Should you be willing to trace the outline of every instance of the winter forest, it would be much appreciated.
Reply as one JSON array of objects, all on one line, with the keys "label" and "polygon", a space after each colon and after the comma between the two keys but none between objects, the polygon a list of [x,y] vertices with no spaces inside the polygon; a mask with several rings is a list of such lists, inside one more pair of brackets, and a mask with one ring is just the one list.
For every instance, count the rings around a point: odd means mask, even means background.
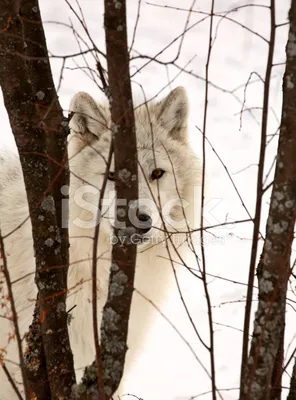
[{"label": "winter forest", "polygon": [[155,0],[1,0],[0,8],[0,400],[296,400],[296,265],[294,236],[296,213],[296,0]]}]

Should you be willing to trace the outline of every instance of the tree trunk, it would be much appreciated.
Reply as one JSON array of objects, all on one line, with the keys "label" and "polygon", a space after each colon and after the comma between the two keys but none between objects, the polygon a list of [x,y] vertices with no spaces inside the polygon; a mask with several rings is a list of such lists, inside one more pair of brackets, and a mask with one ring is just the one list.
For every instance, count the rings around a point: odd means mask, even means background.
[{"label": "tree trunk", "polygon": [[293,239],[296,214],[296,116],[295,112],[296,106],[296,1],[292,0],[289,16],[290,20],[290,27],[289,38],[286,49],[287,60],[283,86],[283,105],[277,161],[268,219],[266,229],[266,236],[260,270],[258,271],[259,299],[255,320],[250,352],[243,381],[241,400],[271,400],[272,380],[278,353],[281,349],[281,340],[285,323],[285,317],[287,282],[289,275],[291,248]]},{"label": "tree trunk", "polygon": [[36,343],[31,335],[30,351],[36,350],[42,359],[45,353],[46,362],[46,372],[43,368],[30,376],[30,389],[34,391],[47,374],[52,399],[70,398],[72,385],[75,381],[72,353],[70,349],[67,326],[66,300],[68,259],[68,230],[62,228],[61,208],[62,201],[61,186],[69,184],[69,175],[67,165],[67,125],[60,107],[52,78],[43,29],[37,0],[13,0],[0,2],[0,83],[3,93],[5,105],[18,149],[24,177],[32,226],[36,264],[36,273],[35,280],[39,290],[37,306],[35,316],[40,314],[42,322],[35,319],[32,326],[39,325],[42,336],[42,346],[39,335]]}]

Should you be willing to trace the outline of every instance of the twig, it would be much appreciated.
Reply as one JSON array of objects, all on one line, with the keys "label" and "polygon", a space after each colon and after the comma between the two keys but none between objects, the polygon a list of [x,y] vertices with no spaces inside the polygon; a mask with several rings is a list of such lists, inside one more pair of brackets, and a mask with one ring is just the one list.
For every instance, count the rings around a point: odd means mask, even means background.
[{"label": "twig", "polygon": [[207,304],[208,312],[208,316],[210,339],[210,355],[211,373],[212,395],[212,399],[216,400],[216,384],[214,346],[214,336],[213,321],[211,305],[211,301],[207,285],[205,249],[203,245],[204,241],[204,215],[205,193],[205,183],[206,161],[206,131],[207,123],[208,101],[208,95],[209,87],[208,83],[209,79],[209,70],[212,47],[213,22],[214,8],[215,2],[216,1],[212,0],[211,5],[210,19],[209,38],[208,51],[205,72],[205,91],[204,110],[203,129],[202,152],[203,156],[202,167],[202,179],[201,202],[201,229],[200,233],[201,241],[202,270],[202,275],[205,295]]},{"label": "twig", "polygon": [[[23,357],[22,342],[18,322],[18,316],[16,310],[13,291],[9,272],[5,250],[4,241],[0,232],[0,261],[2,258],[2,267],[1,269],[4,276],[7,288],[10,304],[11,305],[12,319],[14,327],[18,352],[19,359],[21,372],[24,388],[25,396],[26,400],[29,400],[29,394],[27,390],[28,388],[27,383],[27,379],[25,374],[24,355]],[[3,364],[4,373],[5,372],[8,379],[12,385],[15,391],[19,392],[18,391],[15,384],[12,384],[9,373]]]},{"label": "twig", "polygon": [[98,379],[97,379],[99,398],[101,400],[105,399],[104,387],[103,370],[102,365],[101,352],[99,340],[99,336],[97,316],[98,312],[97,307],[97,268],[98,254],[99,233],[101,216],[102,208],[102,204],[108,179],[108,175],[112,159],[113,153],[113,145],[111,144],[108,158],[106,171],[100,193],[97,215],[97,218],[94,235],[93,251],[92,262],[92,304],[93,322],[94,340],[95,346],[96,364],[98,375]]},{"label": "twig", "polygon": [[5,364],[3,362],[2,367],[2,368],[7,378],[14,390],[19,400],[23,400],[23,399],[14,381],[7,368]]}]

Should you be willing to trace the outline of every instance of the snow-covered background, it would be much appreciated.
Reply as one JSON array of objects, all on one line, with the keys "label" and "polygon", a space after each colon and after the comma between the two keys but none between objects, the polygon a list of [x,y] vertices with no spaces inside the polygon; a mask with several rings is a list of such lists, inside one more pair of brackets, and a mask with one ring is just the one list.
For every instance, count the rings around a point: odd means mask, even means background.
[{"label": "snow-covered background", "polygon": [[[245,7],[226,15],[262,36],[255,35],[226,18],[214,17],[214,27],[215,37],[209,73],[211,82],[209,94],[207,136],[229,170],[249,212],[253,215],[255,206],[257,164],[259,153],[263,84],[258,78],[258,74],[264,79],[268,47],[269,27],[269,0],[252,0],[253,7]],[[216,350],[217,385],[223,398],[227,400],[237,400],[242,339],[242,331],[251,242],[252,223],[245,223],[218,229],[214,232],[218,239],[208,234],[209,243],[206,248],[207,269],[209,274],[209,286],[213,308]],[[128,382],[128,392],[146,400],[169,400],[210,399],[210,380],[187,346],[160,314],[142,353]],[[202,127],[204,108],[204,81],[206,58],[208,49],[209,19],[205,14],[210,12],[211,0],[202,0],[195,3],[192,9],[201,13],[191,13],[188,24],[190,28],[184,37],[179,57],[176,63],[179,68],[152,62],[133,76],[133,86],[136,97],[141,99],[141,83],[148,99],[161,91],[160,97],[166,95],[171,88],[182,85],[187,89],[191,105],[191,137],[193,146],[201,154],[201,135],[196,127]],[[183,32],[189,12],[154,6],[143,0],[132,55],[142,54],[153,57]],[[230,220],[239,220],[249,218],[223,168],[209,146],[206,154],[209,198],[206,216],[208,225]],[[79,48],[71,29],[56,22],[72,23],[85,40],[89,41],[64,0],[40,0],[49,51],[55,56],[78,53]],[[66,111],[71,98],[77,91],[88,91],[95,99],[102,96],[96,84],[78,66],[85,65],[84,60],[80,57],[67,61],[59,93],[61,104]],[[200,361],[209,371],[209,356],[198,340],[179,302],[167,310],[167,315],[190,344]],[[104,51],[103,0],[79,0],[90,35],[98,48]],[[268,134],[272,135],[277,131],[281,113],[283,64],[274,67],[272,73],[268,130]],[[202,337],[208,342],[207,310],[202,285],[198,283],[187,294],[191,315]],[[284,63],[288,28],[285,24],[277,29],[274,63]],[[1,142],[14,145],[4,105],[0,97]],[[131,41],[137,16],[138,0],[128,0],[128,28]],[[215,9],[215,13],[231,10],[249,2],[241,0],[218,0]],[[277,0],[276,19],[277,24],[286,23],[290,0]],[[293,324],[294,310],[288,306],[287,344],[292,343],[286,357],[290,355],[295,345]],[[180,38],[157,58],[162,61],[174,60],[180,44]],[[193,0],[156,0],[157,4],[190,9]],[[277,144],[277,137],[269,136],[266,173],[273,161]],[[56,85],[59,82],[62,60],[54,57],[51,61]],[[241,112],[245,85],[253,71],[251,82],[246,91],[245,109],[253,110]],[[264,199],[262,233],[264,229],[270,191]],[[134,74],[147,60],[133,60],[131,70]],[[88,64],[95,69],[94,58],[87,56]],[[285,374],[284,385],[289,386],[289,376]],[[123,399],[133,399],[131,395],[125,395]],[[294,295],[291,291],[288,296],[294,301]],[[74,0],[70,0],[73,7],[77,10]],[[256,308],[256,292],[253,303]]]}]

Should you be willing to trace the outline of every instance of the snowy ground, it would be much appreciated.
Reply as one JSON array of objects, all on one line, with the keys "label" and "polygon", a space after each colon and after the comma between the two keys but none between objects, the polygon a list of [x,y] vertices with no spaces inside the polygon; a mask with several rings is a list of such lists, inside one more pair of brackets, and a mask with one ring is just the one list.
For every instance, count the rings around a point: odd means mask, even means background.
[{"label": "snowy ground", "polygon": [[[252,71],[264,78],[268,46],[264,40],[230,21],[215,17],[215,38],[210,67],[210,81],[219,88],[210,87],[207,134],[212,144],[226,165],[250,213],[254,213],[258,156],[263,85],[255,74],[252,78],[252,84],[247,88],[245,108],[254,108],[251,113],[245,111],[240,118],[245,85]],[[208,272],[218,277],[209,279],[215,326],[217,385],[219,389],[232,389],[220,392],[225,400],[238,399],[238,387],[245,294],[250,254],[252,225],[245,223],[214,231],[221,239],[216,241],[210,236],[211,241],[206,248],[207,266]],[[210,381],[204,371],[185,344],[160,315],[151,333],[143,355],[137,364],[128,386],[130,393],[146,400],[188,400],[192,397],[205,400],[211,398],[210,394],[200,395],[210,390]],[[167,69],[162,65],[152,62],[133,77],[135,94],[141,98],[139,83],[143,85],[147,98],[152,97],[165,87],[161,95],[166,95],[170,88],[182,85],[187,89],[191,104],[192,143],[200,153],[201,135],[195,126],[202,127],[204,107],[204,81],[171,66]],[[147,55],[154,56],[182,33],[188,16],[188,12],[156,7],[143,1],[133,50]],[[207,176],[211,202],[208,207],[207,222],[212,224],[230,219],[237,220],[248,218],[223,167],[209,146],[207,152]],[[191,14],[189,26],[201,21],[185,35],[177,65],[199,76],[204,78],[208,43],[209,19],[200,14]],[[86,91],[96,98],[100,98],[101,94],[95,84],[80,70],[65,70],[59,95],[62,106],[67,110],[71,97],[78,91]],[[70,29],[53,23],[45,23],[48,47],[53,55],[75,54],[79,49]],[[179,301],[166,313],[189,342],[204,366],[209,370],[209,358],[193,331]],[[266,38],[269,34],[269,12],[267,8],[252,6],[227,15]],[[100,49],[104,50],[103,11],[103,1],[80,0],[91,37]],[[273,68],[271,89],[268,134],[273,134],[278,128],[281,111],[282,92],[281,88],[284,65]],[[202,286],[198,283],[187,295],[193,319],[204,339],[208,341],[207,311]],[[63,0],[40,0],[44,21],[69,22],[69,18],[78,27],[75,18]],[[287,38],[287,26],[278,27],[274,63],[282,63],[285,59],[285,46]],[[13,144],[4,105],[0,99],[0,119],[2,123],[1,141]],[[278,25],[287,21],[289,0],[277,1],[276,17]],[[130,0],[128,12],[129,33],[131,38],[137,15],[138,0]],[[219,0],[214,12],[230,10],[248,2],[240,0],[235,1]],[[158,4],[190,8],[192,0],[155,0]],[[178,41],[159,56],[160,61],[169,61],[175,57],[180,41]],[[293,339],[293,309],[288,307],[287,345]],[[276,137],[268,146],[267,172],[273,160],[277,143]],[[210,12],[211,0],[203,0],[194,5],[193,10]],[[56,84],[59,80],[61,59],[52,59],[52,66]],[[263,233],[268,201],[269,192],[265,197],[262,227]],[[144,64],[142,60],[132,62],[132,72],[136,72],[136,68]],[[253,0],[251,4],[270,5],[267,0]],[[78,65],[84,65],[82,58],[76,58]],[[284,383],[288,386],[289,380],[287,375]],[[294,294],[290,292],[289,297],[294,300]],[[68,67],[76,67],[69,61]],[[131,395],[122,399],[133,399]],[[287,357],[293,349],[293,342]]]}]

